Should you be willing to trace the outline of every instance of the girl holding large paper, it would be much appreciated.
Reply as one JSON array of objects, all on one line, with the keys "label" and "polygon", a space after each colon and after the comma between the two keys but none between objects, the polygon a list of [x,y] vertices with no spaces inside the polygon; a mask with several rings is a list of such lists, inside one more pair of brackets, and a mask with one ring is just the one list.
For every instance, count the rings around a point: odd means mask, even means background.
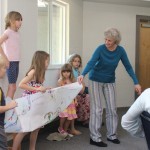
[{"label": "girl holding large paper", "polygon": [[[36,51],[32,59],[32,62],[29,71],[27,72],[25,77],[23,78],[19,84],[19,87],[23,89],[24,89],[23,96],[30,94],[33,94],[37,92],[45,92],[47,88],[43,87],[43,83],[45,78],[45,72],[48,67],[49,63],[49,54],[43,51]],[[35,150],[36,142],[38,134],[38,133],[40,129],[35,129],[37,130],[32,131],[30,135],[30,143],[29,150]],[[18,149],[19,146],[23,139],[26,134],[29,134],[26,132],[24,133],[18,133],[15,138],[13,143],[13,147],[12,150],[14,150]]]}]

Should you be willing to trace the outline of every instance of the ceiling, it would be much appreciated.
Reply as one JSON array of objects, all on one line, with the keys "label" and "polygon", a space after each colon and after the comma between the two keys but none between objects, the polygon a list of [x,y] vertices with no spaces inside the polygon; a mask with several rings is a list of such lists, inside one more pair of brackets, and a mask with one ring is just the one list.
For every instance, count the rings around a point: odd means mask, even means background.
[{"label": "ceiling", "polygon": [[93,2],[104,3],[116,4],[123,5],[135,6],[146,7],[150,7],[150,0],[149,1],[147,0],[143,1],[145,0],[82,0],[85,1]]}]

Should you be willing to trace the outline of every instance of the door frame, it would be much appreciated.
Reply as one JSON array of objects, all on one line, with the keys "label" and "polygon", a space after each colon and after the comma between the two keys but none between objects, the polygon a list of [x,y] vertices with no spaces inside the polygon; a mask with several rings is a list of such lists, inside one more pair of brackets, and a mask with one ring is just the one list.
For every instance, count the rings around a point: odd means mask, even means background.
[{"label": "door frame", "polygon": [[[135,58],[135,72],[138,79],[139,77],[139,67],[138,67],[140,55],[139,53],[140,49],[139,45],[140,39],[140,23],[143,22],[150,22],[150,16],[136,15],[136,35],[135,48],[136,48],[135,53],[136,51]],[[135,99],[140,95],[137,95],[136,91],[135,94]]]},{"label": "door frame", "polygon": [[136,56],[135,63],[135,72],[137,76],[138,79],[139,75],[138,73],[139,71],[138,65],[139,63],[139,56],[140,58],[139,52],[140,48],[139,47],[139,43],[140,39],[139,41],[140,35],[140,22],[150,22],[150,16],[148,16],[136,15],[136,46],[135,44],[136,51],[135,58]]}]

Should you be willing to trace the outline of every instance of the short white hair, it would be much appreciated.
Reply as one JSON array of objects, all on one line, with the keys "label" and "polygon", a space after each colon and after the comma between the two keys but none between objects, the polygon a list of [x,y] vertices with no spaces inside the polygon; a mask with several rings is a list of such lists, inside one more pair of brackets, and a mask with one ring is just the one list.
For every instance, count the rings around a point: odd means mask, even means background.
[{"label": "short white hair", "polygon": [[116,44],[119,45],[119,44],[121,40],[121,35],[119,31],[115,28],[109,28],[105,30],[104,34],[105,38],[110,38],[114,39]]}]

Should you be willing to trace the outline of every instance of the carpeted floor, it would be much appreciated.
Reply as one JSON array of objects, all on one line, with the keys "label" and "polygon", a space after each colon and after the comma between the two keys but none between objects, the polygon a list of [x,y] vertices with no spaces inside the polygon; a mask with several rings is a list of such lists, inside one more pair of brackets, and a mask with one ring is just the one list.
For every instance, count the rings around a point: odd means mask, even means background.
[{"label": "carpeted floor", "polygon": [[[127,108],[119,108],[118,111],[119,117],[118,136],[121,142],[121,144],[114,144],[106,140],[106,124],[102,127],[101,132],[103,136],[102,140],[108,144],[108,147],[106,148],[100,148],[89,144],[89,129],[87,128],[82,127],[78,125],[76,125],[76,128],[82,132],[82,135],[72,137],[70,140],[66,141],[50,141],[45,138],[51,133],[56,132],[57,132],[58,125],[58,121],[56,121],[44,127],[46,128],[42,129],[41,130],[38,137],[36,148],[36,150],[71,150],[105,150],[103,149],[112,150],[147,150],[147,147],[145,139],[138,138],[132,137],[125,131],[121,128],[120,123],[121,116],[127,111]],[[22,150],[28,150],[29,145],[29,141],[27,137],[26,137],[23,142],[22,145]]]}]

